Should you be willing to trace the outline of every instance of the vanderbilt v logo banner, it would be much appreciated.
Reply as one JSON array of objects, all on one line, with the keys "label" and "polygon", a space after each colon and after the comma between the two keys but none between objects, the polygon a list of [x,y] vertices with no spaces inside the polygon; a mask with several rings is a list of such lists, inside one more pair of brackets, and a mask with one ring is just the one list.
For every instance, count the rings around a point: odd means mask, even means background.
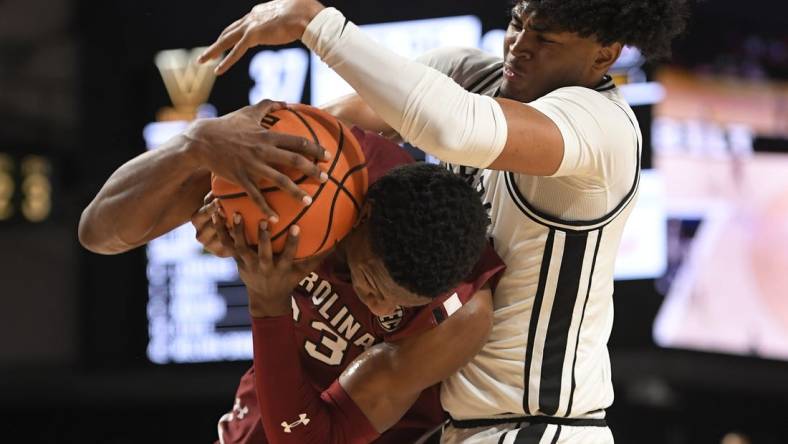
[{"label": "vanderbilt v logo banner", "polygon": [[158,53],[155,58],[155,63],[160,73],[174,108],[165,108],[159,112],[158,120],[192,120],[196,115],[197,108],[207,101],[215,80],[214,67],[218,64],[218,60],[209,61],[204,64],[198,64],[195,59],[207,48],[196,48],[189,50],[183,49],[165,50]]}]

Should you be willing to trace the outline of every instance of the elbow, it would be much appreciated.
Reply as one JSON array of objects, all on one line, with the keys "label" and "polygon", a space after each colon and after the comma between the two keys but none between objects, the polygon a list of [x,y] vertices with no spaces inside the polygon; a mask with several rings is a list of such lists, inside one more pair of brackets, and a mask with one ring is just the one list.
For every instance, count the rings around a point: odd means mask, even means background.
[{"label": "elbow", "polygon": [[486,168],[504,149],[508,135],[508,130],[505,116],[499,104],[490,98],[464,92],[444,107],[438,108],[423,100],[413,105],[414,110],[406,120],[407,134],[414,136],[415,145],[444,161],[473,167]]},{"label": "elbow", "polygon": [[429,120],[431,122],[424,126],[415,134],[411,133],[407,139],[414,145],[431,154],[435,155],[443,160],[450,161],[454,159],[447,159],[444,157],[454,157],[453,154],[462,151],[462,141],[460,131],[450,129],[451,125],[442,124],[435,124],[433,120]]},{"label": "elbow", "polygon": [[94,225],[91,220],[90,215],[90,205],[82,212],[79,222],[78,231],[78,238],[81,245],[86,249],[92,252],[100,254],[107,254],[103,248],[97,237],[93,228]]},{"label": "elbow", "polygon": [[473,151],[474,147],[470,146],[474,141],[471,136],[474,131],[474,123],[468,116],[474,114],[472,108],[465,103],[452,104],[449,110],[430,107],[426,104],[421,104],[413,107],[419,111],[405,119],[407,124],[403,126],[402,133],[406,139],[426,152],[448,162],[459,163],[464,159],[469,151]]},{"label": "elbow", "polygon": [[[435,138],[436,139],[434,143],[438,149],[442,149],[451,153],[462,153],[468,149],[468,141],[462,131],[453,130],[443,126],[439,131],[436,131]],[[457,127],[462,127],[458,125]]]},{"label": "elbow", "polygon": [[94,239],[93,234],[91,231],[91,224],[89,220],[90,205],[82,211],[79,221],[78,228],[78,238],[81,245],[88,250],[93,251],[96,247],[94,243]]},{"label": "elbow", "polygon": [[82,213],[79,221],[78,230],[78,238],[81,245],[86,249],[94,253],[105,255],[111,255],[120,253],[124,251],[117,248],[113,248],[112,243],[102,238],[97,229],[97,222],[92,213],[92,208],[90,204]]}]

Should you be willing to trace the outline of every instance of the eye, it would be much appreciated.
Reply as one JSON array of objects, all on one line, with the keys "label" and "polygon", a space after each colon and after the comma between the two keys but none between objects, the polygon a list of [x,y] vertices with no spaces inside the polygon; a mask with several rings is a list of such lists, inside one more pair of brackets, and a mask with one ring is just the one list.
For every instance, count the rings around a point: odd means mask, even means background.
[{"label": "eye", "polygon": [[522,30],[522,25],[518,20],[514,19],[512,19],[509,25],[512,28],[519,31],[520,30]]},{"label": "eye", "polygon": [[540,42],[547,43],[556,43],[555,41],[551,40],[548,39],[541,35],[538,35],[537,38]]}]

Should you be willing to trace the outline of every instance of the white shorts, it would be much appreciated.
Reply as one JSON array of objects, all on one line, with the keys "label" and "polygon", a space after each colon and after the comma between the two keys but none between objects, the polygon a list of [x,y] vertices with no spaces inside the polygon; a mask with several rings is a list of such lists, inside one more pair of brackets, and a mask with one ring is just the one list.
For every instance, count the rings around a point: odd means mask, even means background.
[{"label": "white shorts", "polygon": [[581,426],[573,426],[549,424],[510,423],[476,428],[458,428],[449,424],[444,428],[441,440],[441,444],[512,444],[516,442],[520,444],[614,444],[614,439],[609,427]]}]

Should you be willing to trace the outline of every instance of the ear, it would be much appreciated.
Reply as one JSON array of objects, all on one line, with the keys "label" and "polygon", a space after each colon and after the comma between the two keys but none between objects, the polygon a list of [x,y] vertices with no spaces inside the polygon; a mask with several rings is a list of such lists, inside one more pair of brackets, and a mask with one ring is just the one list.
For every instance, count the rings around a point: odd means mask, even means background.
[{"label": "ear", "polygon": [[594,62],[594,69],[602,73],[606,73],[619,57],[623,48],[622,44],[618,42],[613,43],[605,46],[601,46],[597,52]]},{"label": "ear", "polygon": [[386,316],[394,313],[400,305],[398,305],[382,294],[373,294],[375,309],[384,312]]}]

